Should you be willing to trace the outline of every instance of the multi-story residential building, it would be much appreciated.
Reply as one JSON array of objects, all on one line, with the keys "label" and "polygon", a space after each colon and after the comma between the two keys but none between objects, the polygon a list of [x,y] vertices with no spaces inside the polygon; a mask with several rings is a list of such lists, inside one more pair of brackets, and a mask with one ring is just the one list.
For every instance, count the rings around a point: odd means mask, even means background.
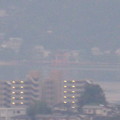
[{"label": "multi-story residential building", "polygon": [[62,91],[63,103],[65,104],[69,103],[70,104],[72,108],[76,108],[76,105],[78,97],[80,97],[80,96],[84,91],[85,86],[89,83],[88,82],[84,80],[65,80],[64,79],[63,84],[62,88],[63,86],[61,93]]},{"label": "multi-story residential building", "polygon": [[1,82],[0,91],[0,106],[7,107],[25,107],[29,105],[35,101],[42,101],[47,103],[48,105],[53,106],[60,103],[67,104],[65,103],[70,103],[72,108],[76,108],[76,106],[77,98],[80,97],[81,94],[84,90],[85,85],[89,83],[88,82],[84,80],[63,80],[61,71],[52,71],[49,78],[48,79],[44,79],[44,81],[41,80],[40,75],[38,72],[34,71],[29,74],[25,80],[14,80],[7,82]]},{"label": "multi-story residential building", "polygon": [[42,92],[42,101],[46,102],[48,105],[52,105],[56,104],[56,93],[57,95],[56,90],[56,84],[55,86],[56,83],[57,82],[51,79],[48,79],[44,80],[44,82]]},{"label": "multi-story residential building", "polygon": [[52,71],[51,75],[50,73],[50,78],[46,79],[43,81],[42,94],[42,101],[46,102],[47,104],[51,106],[52,105],[53,105],[57,104],[61,102],[61,96],[62,86],[61,88],[62,83],[61,85],[62,79],[62,75],[61,71]]},{"label": "multi-story residential building", "polygon": [[47,79],[44,81],[43,88],[43,97],[42,95],[43,101],[44,101],[50,105],[55,105],[61,103],[67,104],[68,103],[70,104],[72,108],[76,108],[76,105],[78,97],[80,97],[80,96],[83,92],[85,87],[88,83],[87,81],[83,80],[69,80],[53,79]]},{"label": "multi-story residential building", "polygon": [[10,107],[11,98],[10,97],[11,87],[10,82],[6,81],[0,81],[0,107]]},{"label": "multi-story residential building", "polygon": [[39,100],[40,98],[40,93],[39,89],[40,89],[39,85],[40,85],[39,81],[39,77],[36,75],[32,73],[32,74],[28,76],[26,80],[17,80],[11,81],[11,105],[12,107],[21,106],[21,107],[25,106],[23,107],[27,106],[33,102]]},{"label": "multi-story residential building", "polygon": [[32,74],[28,74],[30,75],[26,77],[28,78],[24,80],[20,80],[4,81],[0,81],[0,107],[25,107],[29,105],[30,104],[35,101],[40,100],[40,82],[39,78],[36,73],[30,73]]},{"label": "multi-story residential building", "polygon": [[12,81],[11,82],[11,95],[10,93],[11,99],[11,105],[9,106],[13,107],[17,106],[21,106],[25,105],[25,81],[21,80],[14,80]]},{"label": "multi-story residential building", "polygon": [[12,81],[12,85],[11,88],[12,86],[11,95],[11,105],[12,107],[17,106],[22,106],[20,107],[26,106],[30,104],[34,101],[39,99],[39,89],[38,91],[39,87],[39,83],[38,85],[37,80],[31,79],[33,80],[18,81],[20,80],[14,81]]}]

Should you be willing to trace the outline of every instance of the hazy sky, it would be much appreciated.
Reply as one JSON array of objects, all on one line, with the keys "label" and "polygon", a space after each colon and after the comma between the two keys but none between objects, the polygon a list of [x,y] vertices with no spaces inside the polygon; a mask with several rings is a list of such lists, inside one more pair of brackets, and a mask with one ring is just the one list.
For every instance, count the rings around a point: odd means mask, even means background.
[{"label": "hazy sky", "polygon": [[0,26],[1,24],[0,32],[5,33],[7,37],[8,36],[15,36],[22,37],[27,45],[29,46],[32,44],[42,44],[46,46],[48,48],[56,49],[57,48],[76,49],[83,48],[81,49],[86,49],[94,47],[99,47],[105,49],[114,49],[119,48],[120,30],[120,13],[119,15],[120,7],[120,1],[118,0],[22,0],[18,1],[14,0],[11,1],[7,0],[1,0],[0,3]]}]

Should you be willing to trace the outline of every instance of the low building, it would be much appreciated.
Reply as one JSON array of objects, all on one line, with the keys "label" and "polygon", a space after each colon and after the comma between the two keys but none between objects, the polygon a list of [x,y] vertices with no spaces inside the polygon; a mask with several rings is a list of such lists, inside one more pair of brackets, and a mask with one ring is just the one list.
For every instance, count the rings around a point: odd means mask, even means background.
[{"label": "low building", "polygon": [[22,115],[26,115],[26,109],[24,108],[0,108],[0,120],[12,120],[13,117]]},{"label": "low building", "polygon": [[37,115],[36,118],[38,120],[82,120],[79,116],[71,115]]},{"label": "low building", "polygon": [[92,115],[103,116],[107,116],[111,113],[112,109],[109,108],[104,106],[105,105],[85,105],[83,108],[84,115],[85,114]]},{"label": "low building", "polygon": [[10,119],[12,120],[30,120],[30,118],[26,115],[17,115],[19,116],[15,116]]}]

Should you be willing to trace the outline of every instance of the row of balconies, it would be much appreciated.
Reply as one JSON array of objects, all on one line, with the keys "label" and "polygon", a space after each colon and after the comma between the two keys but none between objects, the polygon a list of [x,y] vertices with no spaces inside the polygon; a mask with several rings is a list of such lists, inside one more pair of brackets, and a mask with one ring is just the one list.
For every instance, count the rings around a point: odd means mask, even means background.
[{"label": "row of balconies", "polygon": [[74,80],[65,80],[62,82],[69,84],[74,84],[72,83],[77,84],[83,85],[82,86],[86,84],[86,81]]}]

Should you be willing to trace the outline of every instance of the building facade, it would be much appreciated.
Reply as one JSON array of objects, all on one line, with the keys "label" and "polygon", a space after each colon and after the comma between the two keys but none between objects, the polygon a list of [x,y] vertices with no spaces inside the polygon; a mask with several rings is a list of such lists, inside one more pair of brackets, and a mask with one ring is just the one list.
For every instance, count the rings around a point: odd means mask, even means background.
[{"label": "building facade", "polygon": [[61,102],[62,100],[61,96],[62,86],[61,88],[62,84],[62,72],[57,70],[56,70],[54,72],[53,70],[50,74],[50,77],[46,79],[44,79],[42,86],[42,101],[46,102],[48,105],[52,106]]},{"label": "building facade", "polygon": [[30,74],[29,74],[25,80],[20,80],[4,81],[0,81],[0,107],[26,107],[35,101],[40,100],[40,82],[39,78],[36,73],[32,73]]},{"label": "building facade", "polygon": [[63,103],[65,104],[69,103],[67,104],[70,104],[73,109],[75,109],[77,105],[75,104],[77,104],[77,100],[84,91],[85,86],[89,83],[88,82],[84,80],[64,80],[63,82],[62,89],[62,93]]},{"label": "building facade", "polygon": [[46,79],[43,84],[43,90],[42,95],[43,101],[45,101],[48,105],[52,105],[52,106],[62,103],[66,104],[70,104],[71,106],[71,108],[75,109],[76,107],[77,100],[84,91],[85,86],[89,83],[88,82],[84,80],[67,80],[55,79],[57,80],[51,79]]},{"label": "building facade", "polygon": [[11,91],[11,86],[10,82],[6,81],[0,81],[0,107],[10,107],[11,99],[11,95],[10,97]]},{"label": "building facade", "polygon": [[25,107],[28,106],[35,101],[38,101],[40,98],[40,93],[39,95],[40,91],[40,84],[39,77],[34,75],[29,76],[31,75],[29,75],[26,80],[21,80],[11,81],[11,90],[12,88],[11,93],[11,107],[19,107],[17,106],[21,107]]}]

